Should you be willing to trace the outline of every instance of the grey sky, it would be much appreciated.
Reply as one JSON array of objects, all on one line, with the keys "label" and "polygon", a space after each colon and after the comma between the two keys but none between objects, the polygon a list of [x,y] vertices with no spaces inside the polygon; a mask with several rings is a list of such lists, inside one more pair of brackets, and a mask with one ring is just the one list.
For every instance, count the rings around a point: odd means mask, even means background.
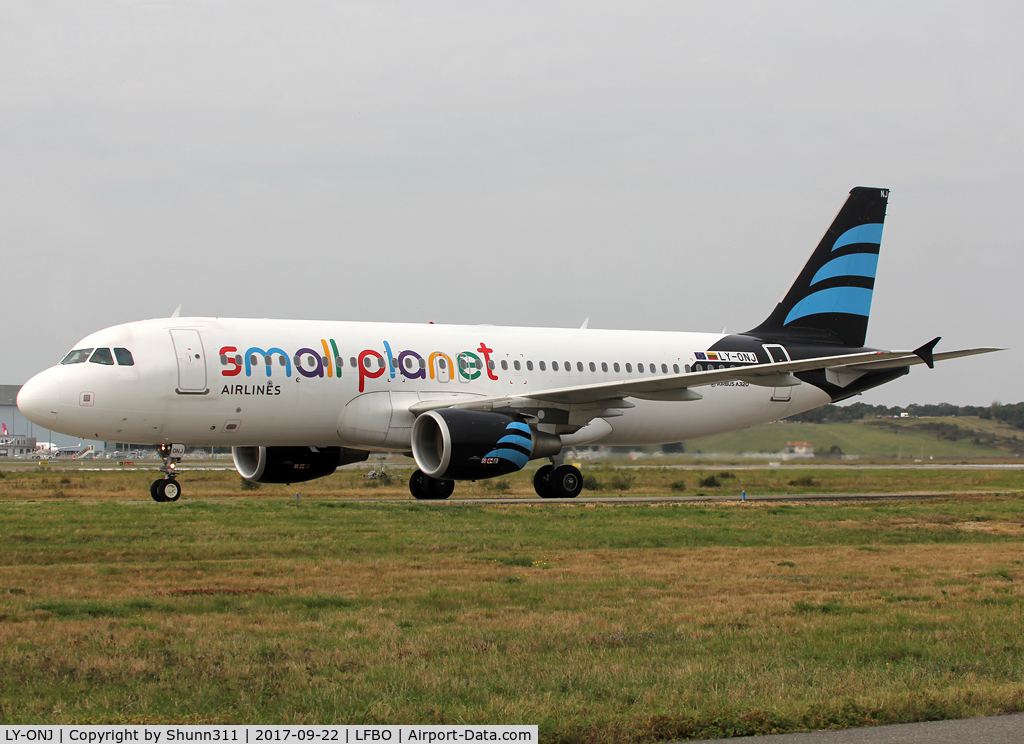
[{"label": "grey sky", "polygon": [[868,338],[874,347],[911,348],[942,334],[940,349],[979,345],[1009,346],[1009,352],[922,369],[860,399],[870,403],[949,402],[973,405],[1024,400],[1018,380],[1024,354],[1020,321],[1024,179],[1024,7],[1010,3],[504,3],[0,2],[0,286],[10,318],[31,317],[27,323],[5,323],[0,382],[18,383],[58,360],[81,336],[108,325],[168,314],[181,302],[183,314],[577,326],[589,315],[591,327],[740,332],[759,323],[783,295],[853,185],[892,188]]}]

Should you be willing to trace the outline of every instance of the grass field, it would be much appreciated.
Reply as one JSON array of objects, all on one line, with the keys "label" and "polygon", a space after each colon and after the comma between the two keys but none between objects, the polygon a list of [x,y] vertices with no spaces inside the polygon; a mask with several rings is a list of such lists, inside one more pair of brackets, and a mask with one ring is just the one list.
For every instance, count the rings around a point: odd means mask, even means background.
[{"label": "grass field", "polygon": [[[336,493],[297,502],[269,488],[246,494],[223,473],[192,473],[183,503],[118,503],[151,477],[146,473],[84,474],[24,473],[0,478],[0,723],[142,722],[538,723],[545,741],[639,742],[969,716],[1024,710],[1024,615],[1021,474],[1007,472],[981,484],[1002,494],[869,504],[573,505],[446,506],[405,502],[361,505]],[[79,478],[56,495],[47,490],[62,477]],[[996,477],[974,471],[947,477]]]}]

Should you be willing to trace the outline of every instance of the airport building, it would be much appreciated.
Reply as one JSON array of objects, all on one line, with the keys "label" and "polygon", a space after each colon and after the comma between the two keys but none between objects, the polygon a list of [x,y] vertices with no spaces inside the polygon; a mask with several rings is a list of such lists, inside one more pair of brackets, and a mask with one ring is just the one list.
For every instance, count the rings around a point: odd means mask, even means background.
[{"label": "airport building", "polygon": [[0,458],[17,457],[23,457],[33,454],[36,448],[36,439],[33,437],[21,436],[0,436]]},{"label": "airport building", "polygon": [[[56,447],[64,447],[92,445],[96,451],[103,451],[104,443],[91,440],[84,440],[40,428],[25,418],[17,408],[16,401],[21,385],[0,385],[0,452],[7,448],[9,455],[0,454],[0,457],[14,457],[29,445],[20,443],[31,441],[31,447],[26,454],[31,454],[39,443],[50,442]],[[11,444],[5,444],[5,440],[12,440]],[[6,434],[2,434],[4,428],[6,428]]]}]

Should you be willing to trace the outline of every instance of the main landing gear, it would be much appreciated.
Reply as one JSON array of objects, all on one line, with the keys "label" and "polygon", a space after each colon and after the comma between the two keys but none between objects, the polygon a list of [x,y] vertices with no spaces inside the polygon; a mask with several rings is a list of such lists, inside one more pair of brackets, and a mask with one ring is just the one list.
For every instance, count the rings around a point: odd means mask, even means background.
[{"label": "main landing gear", "polygon": [[421,500],[443,500],[451,496],[455,488],[455,481],[433,478],[426,475],[418,469],[410,476],[409,483],[410,491],[415,498]]},{"label": "main landing gear", "polygon": [[553,465],[545,465],[538,469],[534,478],[534,487],[537,494],[543,498],[575,498],[583,491],[583,476],[579,469],[574,466],[562,464],[557,467]]},{"label": "main landing gear", "polygon": [[177,501],[181,495],[181,488],[177,480],[177,473],[175,469],[175,462],[171,455],[171,444],[161,444],[156,447],[163,460],[163,465],[159,470],[164,473],[164,477],[151,483],[151,496],[154,501],[162,503]]}]

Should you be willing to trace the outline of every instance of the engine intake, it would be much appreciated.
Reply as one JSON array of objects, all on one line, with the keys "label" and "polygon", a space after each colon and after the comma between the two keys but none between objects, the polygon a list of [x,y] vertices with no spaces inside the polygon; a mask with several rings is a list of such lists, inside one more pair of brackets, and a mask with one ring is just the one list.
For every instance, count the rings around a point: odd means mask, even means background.
[{"label": "engine intake", "polygon": [[530,459],[554,455],[562,450],[561,439],[554,435],[534,431],[525,423],[516,418],[498,413],[453,409],[427,411],[415,420],[412,433],[412,445],[413,455],[420,470],[432,478],[455,480],[475,480],[499,476],[522,469]]},{"label": "engine intake", "polygon": [[339,466],[366,460],[370,452],[338,447],[322,447],[314,449],[310,447],[275,447],[248,446],[232,448],[233,460],[237,471],[244,479],[259,483],[293,483],[304,482],[332,474]]}]

